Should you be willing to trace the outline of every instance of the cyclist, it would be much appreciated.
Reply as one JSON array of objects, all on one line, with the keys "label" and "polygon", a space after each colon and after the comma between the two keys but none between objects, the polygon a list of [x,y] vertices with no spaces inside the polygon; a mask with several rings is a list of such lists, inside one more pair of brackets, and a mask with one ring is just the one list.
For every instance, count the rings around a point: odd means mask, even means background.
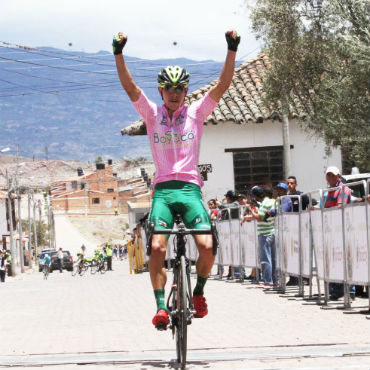
[{"label": "cyclist", "polygon": [[84,264],[85,259],[84,257],[84,253],[80,251],[78,251],[77,254],[77,261],[76,261],[78,265],[80,270],[81,270]]},{"label": "cyclist", "polygon": [[49,254],[45,254],[41,262],[42,267],[43,266],[47,266],[50,273],[50,269],[52,262],[50,257]]},{"label": "cyclist", "polygon": [[[230,85],[233,75],[237,48],[241,37],[233,30],[225,33],[228,48],[227,56],[218,81],[203,98],[189,106],[184,106],[184,100],[188,91],[189,75],[184,68],[177,66],[169,66],[161,70],[158,75],[158,91],[165,103],[160,107],[148,100],[143,91],[135,84],[122,55],[122,50],[127,41],[127,36],[120,32],[113,37],[113,47],[118,75],[122,85],[137,111],[145,121],[156,169],[154,180],[155,189],[150,220],[155,224],[155,228],[172,228],[174,223],[174,214],[180,213],[187,228],[211,229],[209,216],[204,207],[200,188],[203,184],[197,167],[199,158],[199,151],[204,121],[216,107],[219,101]],[[166,273],[164,266],[167,242],[167,235],[153,235],[149,265],[150,276],[157,305],[157,312],[151,322],[157,329],[170,323],[165,303],[165,295]],[[197,264],[197,282],[193,294],[195,317],[203,317],[209,314],[203,290],[214,262],[211,235],[196,235],[195,239],[199,253]]]}]

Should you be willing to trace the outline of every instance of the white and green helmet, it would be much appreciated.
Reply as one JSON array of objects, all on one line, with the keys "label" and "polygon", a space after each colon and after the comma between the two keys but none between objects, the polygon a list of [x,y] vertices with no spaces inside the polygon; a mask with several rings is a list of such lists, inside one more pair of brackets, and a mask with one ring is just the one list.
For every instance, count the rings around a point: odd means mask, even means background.
[{"label": "white and green helmet", "polygon": [[158,79],[157,80],[160,86],[163,87],[166,85],[174,85],[172,86],[183,85],[185,88],[188,85],[190,76],[185,69],[179,66],[167,66],[160,71],[158,75]]}]

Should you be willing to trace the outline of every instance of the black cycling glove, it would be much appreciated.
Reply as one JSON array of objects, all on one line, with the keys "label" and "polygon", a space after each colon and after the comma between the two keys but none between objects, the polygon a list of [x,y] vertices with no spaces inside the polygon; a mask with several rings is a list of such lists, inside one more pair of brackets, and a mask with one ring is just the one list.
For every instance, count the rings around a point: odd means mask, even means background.
[{"label": "black cycling glove", "polygon": [[112,41],[113,51],[114,55],[117,55],[122,54],[122,51],[127,41],[127,38],[126,38],[121,41],[119,34],[115,34],[113,37],[113,43]]},{"label": "black cycling glove", "polygon": [[225,34],[226,40],[228,45],[228,49],[233,51],[236,52],[238,47],[238,45],[240,42],[240,35],[237,34],[237,36],[235,40],[230,34],[226,33]]}]

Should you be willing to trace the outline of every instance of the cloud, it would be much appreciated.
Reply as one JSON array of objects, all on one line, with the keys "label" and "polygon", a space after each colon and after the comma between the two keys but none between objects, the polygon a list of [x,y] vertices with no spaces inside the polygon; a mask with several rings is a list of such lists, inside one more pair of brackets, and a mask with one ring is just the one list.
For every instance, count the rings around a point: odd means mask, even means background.
[{"label": "cloud", "polygon": [[84,0],[65,0],[61,1],[47,0],[13,0],[0,2],[0,33],[4,41],[31,46],[53,46],[57,48],[95,52],[101,50],[111,51],[111,38],[115,32],[122,31],[129,35],[129,42],[127,46],[127,53],[132,56],[149,59],[165,57],[184,57],[200,60],[208,59],[223,60],[226,48],[223,34],[227,29],[236,28],[243,38],[239,50],[239,56],[249,53],[259,45],[249,30],[249,20],[243,0],[228,2],[221,0],[188,0],[184,2],[176,2],[169,0],[110,0],[95,2]]}]

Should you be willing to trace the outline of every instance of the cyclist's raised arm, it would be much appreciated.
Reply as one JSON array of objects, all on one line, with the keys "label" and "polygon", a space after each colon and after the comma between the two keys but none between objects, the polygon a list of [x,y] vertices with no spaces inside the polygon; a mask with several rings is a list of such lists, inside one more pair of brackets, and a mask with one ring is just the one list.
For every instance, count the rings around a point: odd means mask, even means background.
[{"label": "cyclist's raised arm", "polygon": [[235,61],[237,48],[240,41],[240,37],[235,30],[226,31],[225,35],[228,46],[228,50],[225,62],[220,75],[218,83],[213,87],[211,89],[209,93],[212,99],[218,102],[229,87],[233,77],[234,71]]},{"label": "cyclist's raised arm", "polygon": [[134,102],[138,100],[141,94],[141,90],[135,83],[127,66],[125,62],[122,54],[122,50],[127,42],[127,36],[120,32],[114,36],[112,45],[113,47],[113,52],[115,56],[116,65],[118,74],[122,85],[128,95],[130,100]]}]

